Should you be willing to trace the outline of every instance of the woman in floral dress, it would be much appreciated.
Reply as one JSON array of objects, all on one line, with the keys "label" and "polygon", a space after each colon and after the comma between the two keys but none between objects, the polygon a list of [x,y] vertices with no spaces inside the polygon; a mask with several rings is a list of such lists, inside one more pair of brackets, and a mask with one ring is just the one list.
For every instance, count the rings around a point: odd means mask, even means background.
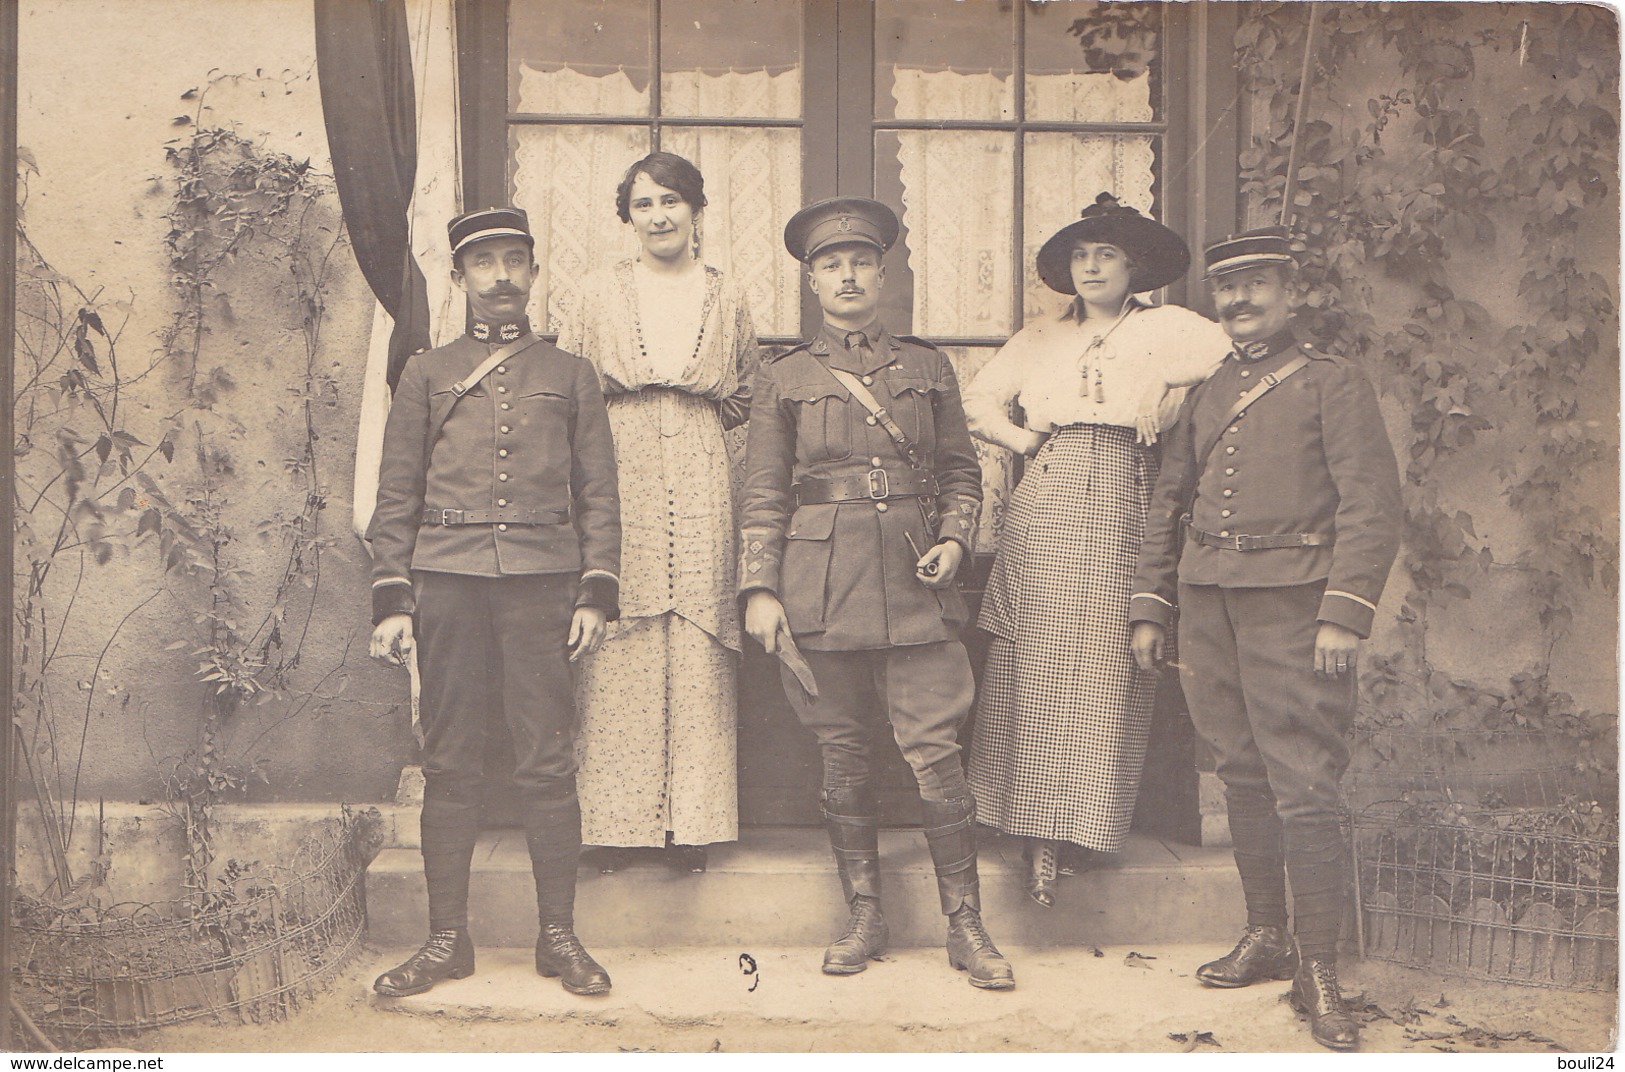
[{"label": "woman in floral dress", "polygon": [[[616,445],[623,528],[621,614],[598,653],[583,662],[576,692],[582,727],[577,748],[584,843],[619,847],[668,846],[675,864],[693,873],[706,869],[705,845],[737,838],[736,682],[741,639],[735,597],[734,515],[725,432],[748,418],[750,377],[759,352],[750,314],[740,288],[700,258],[700,223],[706,202],[702,174],[685,158],[659,151],[631,165],[617,191],[617,214],[634,229],[642,248],[636,257],[593,272],[584,282],[581,305],[567,312],[558,345],[593,362],[604,388]],[[620,854],[610,854],[602,870],[619,867]]]}]

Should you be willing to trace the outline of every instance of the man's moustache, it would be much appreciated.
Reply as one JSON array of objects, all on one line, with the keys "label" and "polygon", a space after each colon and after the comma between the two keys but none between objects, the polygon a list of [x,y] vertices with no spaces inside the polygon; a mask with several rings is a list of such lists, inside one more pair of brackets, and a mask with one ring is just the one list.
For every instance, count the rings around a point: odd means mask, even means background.
[{"label": "man's moustache", "polygon": [[1249,305],[1238,305],[1228,307],[1221,312],[1221,317],[1225,319],[1229,319],[1239,315],[1250,314],[1256,314],[1260,312],[1259,308]]},{"label": "man's moustache", "polygon": [[509,285],[494,287],[480,293],[482,298],[507,297],[522,297],[525,292],[519,288]]}]

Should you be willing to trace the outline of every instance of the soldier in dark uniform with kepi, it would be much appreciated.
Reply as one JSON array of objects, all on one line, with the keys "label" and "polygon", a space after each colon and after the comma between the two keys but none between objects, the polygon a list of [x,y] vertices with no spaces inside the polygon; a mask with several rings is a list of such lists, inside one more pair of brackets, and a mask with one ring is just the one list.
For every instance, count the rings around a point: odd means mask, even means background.
[{"label": "soldier in dark uniform with kepi", "polygon": [[611,981],[574,935],[573,910],[581,833],[573,748],[577,728],[570,663],[599,646],[607,623],[618,616],[620,521],[613,442],[603,397],[592,366],[533,335],[524,309],[536,272],[528,221],[521,209],[496,208],[462,214],[449,223],[454,283],[467,294],[470,327],[459,340],[414,356],[404,368],[386,424],[376,509],[372,522],[374,657],[400,665],[416,643],[422,683],[424,801],[420,823],[431,937],[413,957],[379,977],[374,988],[388,997],[422,993],[443,979],[467,977],[475,968],[467,916],[470,867],[478,830],[487,723],[503,718],[511,733],[541,922],[535,969],[580,995],[605,993]]},{"label": "soldier in dark uniform with kepi", "polygon": [[860,972],[886,949],[887,929],[881,913],[877,806],[869,784],[868,735],[881,710],[918,783],[943,912],[949,917],[948,960],[981,989],[1013,988],[1013,971],[982,928],[971,802],[956,735],[972,704],[975,684],[959,634],[967,610],[953,580],[969,547],[981,496],[980,471],[947,356],[920,340],[889,335],[876,319],[885,253],[897,238],[900,222],[886,205],[862,198],[836,198],[801,209],[784,229],[787,249],[805,265],[826,319],[818,335],[762,367],[755,380],[742,501],[740,590],[747,632],[784,661],[783,684],[798,717],[818,738],[823,760],[823,809],[850,915],[846,930],[825,952],[823,971],[839,975]]},{"label": "soldier in dark uniform with kepi", "polygon": [[[1335,972],[1337,941],[1347,893],[1347,861],[1339,817],[1339,781],[1350,759],[1345,736],[1352,722],[1358,642],[1367,636],[1399,543],[1402,508],[1398,469],[1373,389],[1353,362],[1299,344],[1290,328],[1295,266],[1285,228],[1262,228],[1211,245],[1204,258],[1218,313],[1235,346],[1217,372],[1188,396],[1174,430],[1166,438],[1162,472],[1154,493],[1130,611],[1135,659],[1148,671],[1161,660],[1166,632],[1178,607],[1181,678],[1195,727],[1216,754],[1248,916],[1246,931],[1232,953],[1196,971],[1206,985],[1229,988],[1292,978],[1291,1001],[1308,1019],[1316,1042],[1342,1051],[1358,1046],[1358,1026],[1343,1004]],[[1286,875],[1291,874],[1296,944],[1287,932]]]}]

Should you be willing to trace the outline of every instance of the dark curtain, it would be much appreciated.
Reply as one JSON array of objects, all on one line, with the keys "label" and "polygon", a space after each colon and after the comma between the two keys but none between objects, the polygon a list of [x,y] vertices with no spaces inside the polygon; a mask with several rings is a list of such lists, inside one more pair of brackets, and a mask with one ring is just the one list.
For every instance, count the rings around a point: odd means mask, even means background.
[{"label": "dark curtain", "polygon": [[415,95],[404,0],[314,0],[318,75],[326,128],[341,206],[357,261],[375,296],[395,321],[389,345],[388,384],[393,392],[408,356],[430,344],[426,283],[413,257],[409,239],[409,207],[415,181],[416,158]]}]

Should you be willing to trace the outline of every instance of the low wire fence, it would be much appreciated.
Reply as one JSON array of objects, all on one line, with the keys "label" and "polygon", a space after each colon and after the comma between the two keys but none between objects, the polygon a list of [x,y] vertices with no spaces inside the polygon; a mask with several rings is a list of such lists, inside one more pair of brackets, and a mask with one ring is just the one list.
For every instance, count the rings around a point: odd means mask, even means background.
[{"label": "low wire fence", "polygon": [[1385,731],[1364,741],[1346,784],[1354,851],[1359,938],[1363,955],[1451,974],[1526,985],[1591,990],[1618,987],[1619,813],[1605,786],[1563,761],[1540,735],[1517,732],[1428,734]]},{"label": "low wire fence", "polygon": [[228,862],[212,887],[199,898],[140,904],[66,906],[20,897],[14,904],[14,995],[35,1023],[60,1046],[80,1050],[141,1030],[207,1017],[247,1023],[281,1019],[324,986],[361,939],[366,921],[364,871],[382,843],[382,823],[375,809],[358,814],[346,809],[342,818],[305,839],[291,861],[275,867]]}]

